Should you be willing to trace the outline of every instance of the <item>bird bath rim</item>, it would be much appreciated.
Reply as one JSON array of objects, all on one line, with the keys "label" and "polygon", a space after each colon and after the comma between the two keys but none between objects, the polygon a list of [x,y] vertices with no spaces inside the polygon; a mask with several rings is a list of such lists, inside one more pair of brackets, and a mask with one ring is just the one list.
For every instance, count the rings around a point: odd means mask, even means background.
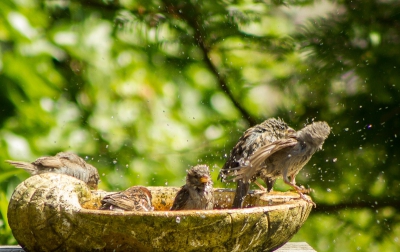
[{"label": "bird bath rim", "polygon": [[[279,205],[271,205],[266,201],[262,201],[267,206],[262,206],[240,209],[194,210],[144,212],[97,210],[93,209],[100,206],[101,198],[110,192],[98,191],[91,191],[86,184],[79,180],[69,176],[58,174],[41,174],[29,178],[20,184],[14,192],[10,201],[8,216],[10,226],[17,241],[26,249],[34,251],[40,250],[47,251],[59,249],[72,250],[100,250],[107,251],[115,249],[119,250],[154,251],[207,251],[211,249],[216,249],[222,251],[231,251],[237,248],[249,251],[268,250],[281,246],[286,242],[298,231],[309,215],[313,205],[303,200],[289,200],[299,196],[295,193],[283,193],[277,192],[266,195],[254,195],[248,197],[250,203],[263,197],[273,196],[278,197],[286,194],[286,201]],[[153,193],[153,203],[156,209],[161,204],[164,209],[168,210],[179,187],[146,187]],[[235,192],[229,189],[215,189],[216,201],[224,203],[221,199],[226,198],[224,193],[230,194],[231,203]]]}]

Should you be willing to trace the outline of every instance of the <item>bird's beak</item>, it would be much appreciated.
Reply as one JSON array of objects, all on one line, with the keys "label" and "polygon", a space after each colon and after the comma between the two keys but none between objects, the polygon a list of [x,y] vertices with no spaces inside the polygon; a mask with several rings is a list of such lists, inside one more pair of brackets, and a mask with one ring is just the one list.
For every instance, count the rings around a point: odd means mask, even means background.
[{"label": "bird's beak", "polygon": [[199,180],[201,183],[206,183],[210,181],[210,178],[207,176],[202,176],[204,177],[200,177]]}]

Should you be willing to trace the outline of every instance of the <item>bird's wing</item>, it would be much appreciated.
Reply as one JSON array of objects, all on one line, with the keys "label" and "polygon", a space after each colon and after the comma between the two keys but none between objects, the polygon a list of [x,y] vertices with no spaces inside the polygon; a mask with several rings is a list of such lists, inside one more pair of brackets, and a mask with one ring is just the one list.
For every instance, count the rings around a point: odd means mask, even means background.
[{"label": "bird's wing", "polygon": [[101,201],[101,202],[103,205],[107,203],[114,206],[127,211],[135,210],[135,203],[134,199],[128,197],[123,193],[125,192],[118,192],[116,193],[110,194],[104,197]]},{"label": "bird's wing", "polygon": [[228,159],[220,171],[220,172],[217,178],[224,182],[226,175],[230,173],[230,169],[238,167],[242,164],[242,161],[249,157],[258,147],[265,139],[268,139],[263,135],[271,133],[260,125],[255,126],[250,128],[245,131],[238,141],[235,146],[232,150]]},{"label": "bird's wing", "polygon": [[56,167],[60,170],[58,172],[72,176],[81,180],[87,183],[94,183],[97,187],[98,179],[92,178],[93,181],[91,181],[91,176],[98,174],[97,169],[87,163],[81,158],[73,153],[65,152],[61,152],[56,155],[60,163],[60,167]]},{"label": "bird's wing", "polygon": [[75,154],[73,153],[63,152],[61,152],[57,154],[56,157],[58,157],[63,166],[68,167],[74,169],[85,169],[87,164],[84,160]]},{"label": "bird's wing", "polygon": [[184,209],[189,198],[189,191],[186,186],[187,185],[185,185],[181,187],[181,188],[178,192],[175,198],[172,206],[170,210],[180,210]]},{"label": "bird's wing", "polygon": [[59,158],[54,156],[50,156],[52,157],[41,157],[34,161],[32,164],[36,166],[38,170],[47,170],[51,168],[55,168],[57,169],[63,167],[63,164]]},{"label": "bird's wing", "polygon": [[288,138],[286,139],[280,139],[270,144],[261,147],[256,151],[251,156],[248,160],[245,165],[233,168],[226,171],[232,174],[228,180],[225,179],[225,181],[229,181],[238,180],[248,181],[256,174],[258,170],[261,166],[264,161],[273,154],[285,148],[291,147],[297,144],[297,140],[293,138]]},{"label": "bird's wing", "polygon": [[249,159],[259,148],[260,146],[264,146],[275,142],[284,137],[284,132],[294,131],[292,128],[288,127],[286,123],[279,119],[277,120],[274,118],[270,118],[262,123],[254,126],[246,130],[240,138],[235,146],[232,150],[228,159],[220,171],[218,178],[225,182],[225,177],[230,173],[230,169],[234,170],[239,167],[243,165],[245,161]]}]

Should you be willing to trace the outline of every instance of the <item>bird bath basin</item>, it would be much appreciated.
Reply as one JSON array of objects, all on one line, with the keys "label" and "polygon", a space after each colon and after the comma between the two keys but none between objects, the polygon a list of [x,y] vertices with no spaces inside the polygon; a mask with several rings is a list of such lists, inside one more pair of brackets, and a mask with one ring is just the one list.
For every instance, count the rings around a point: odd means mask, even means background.
[{"label": "bird bath basin", "polygon": [[99,250],[104,251],[266,251],[282,246],[298,231],[309,215],[313,205],[303,200],[298,200],[298,193],[273,193],[248,195],[244,203],[252,207],[241,209],[230,209],[235,192],[229,189],[215,189],[215,210],[168,211],[179,188],[175,187],[148,187],[153,197],[154,212],[125,212],[96,210],[100,205],[100,199],[111,192],[91,191],[84,182],[66,175],[48,173],[30,177],[19,185],[15,190],[10,201],[8,212],[8,220],[14,236],[22,247],[29,251],[50,251],[54,250],[83,251]]}]

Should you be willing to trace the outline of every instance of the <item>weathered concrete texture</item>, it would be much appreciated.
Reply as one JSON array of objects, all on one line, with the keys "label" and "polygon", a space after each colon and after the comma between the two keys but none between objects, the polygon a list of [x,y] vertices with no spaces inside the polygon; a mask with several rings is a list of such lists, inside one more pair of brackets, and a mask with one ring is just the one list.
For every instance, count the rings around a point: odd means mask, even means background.
[{"label": "weathered concrete texture", "polygon": [[226,209],[231,206],[234,195],[234,191],[227,189],[215,189],[215,210],[168,211],[179,188],[171,187],[148,187],[153,196],[154,212],[123,212],[94,210],[100,206],[100,199],[109,192],[99,191],[91,192],[87,185],[81,181],[69,176],[48,173],[34,176],[29,178],[17,187],[10,201],[8,219],[14,235],[18,242],[28,251],[50,251],[55,250],[78,251],[89,250],[116,251],[251,251],[269,250],[280,246],[289,240],[298,230],[307,218],[313,205],[298,199],[298,193],[288,193],[253,194],[246,198],[245,203],[249,207],[244,209]]}]

